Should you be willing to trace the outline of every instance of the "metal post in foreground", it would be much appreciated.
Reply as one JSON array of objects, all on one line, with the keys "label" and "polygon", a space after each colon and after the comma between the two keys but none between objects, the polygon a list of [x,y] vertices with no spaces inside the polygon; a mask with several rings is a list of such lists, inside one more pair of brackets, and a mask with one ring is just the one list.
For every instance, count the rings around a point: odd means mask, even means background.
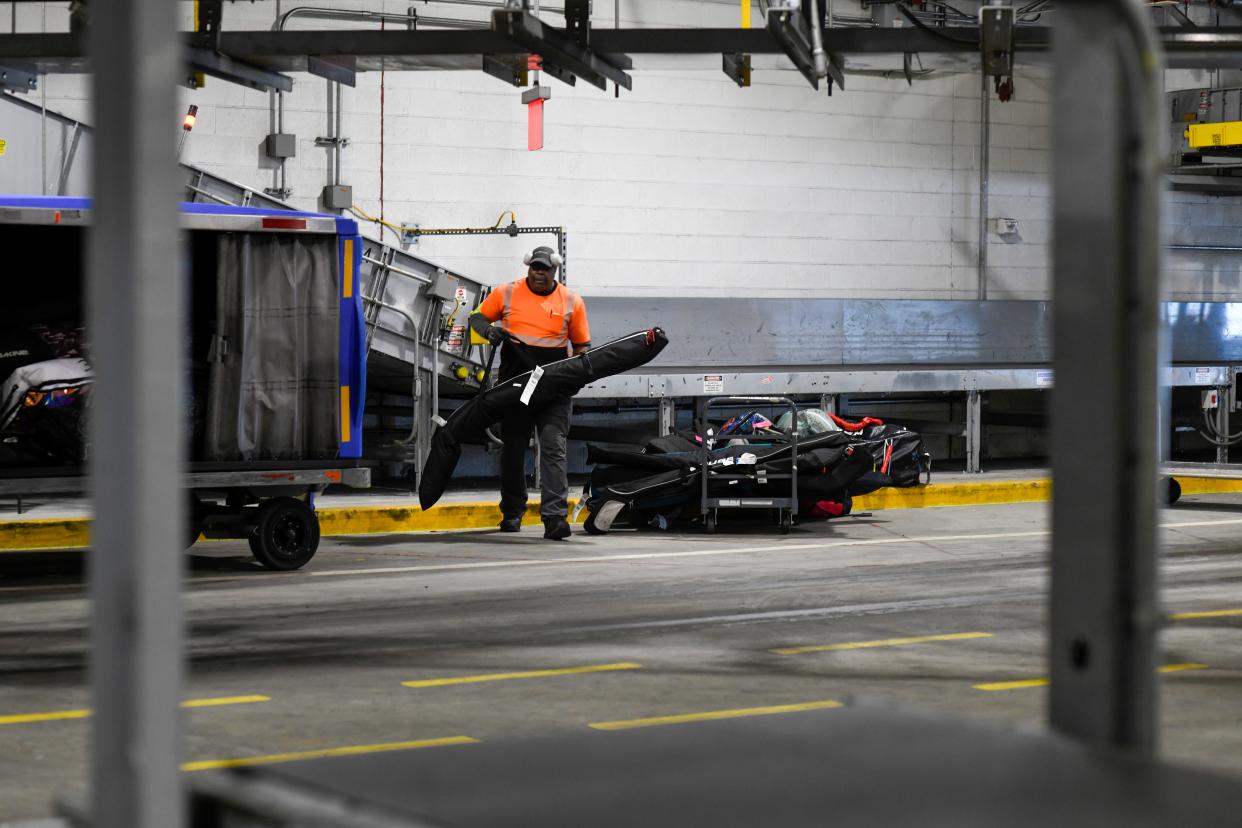
[{"label": "metal post in foreground", "polygon": [[[1158,717],[1155,685],[1157,517],[1156,513],[1159,232],[1160,101],[1163,58],[1152,35],[1145,4],[1136,0],[1084,0],[1059,6],[1054,37],[1054,346],[1056,381],[1052,400],[1053,508],[1049,715],[1051,727],[1097,747],[1120,748],[1142,755],[1155,753]],[[1089,78],[1095,94],[1082,95],[1083,78]]]},{"label": "metal post in foreground", "polygon": [[93,225],[90,231],[86,291],[92,360],[96,374],[91,413],[91,476],[95,519],[90,563],[92,692],[95,710],[91,750],[91,810],[94,824],[108,828],[180,828],[185,819],[180,780],[179,700],[182,675],[182,622],[180,604],[182,558],[181,307],[177,214],[175,83],[182,73],[176,4],[161,0],[94,0],[88,40],[93,69],[96,134]]}]

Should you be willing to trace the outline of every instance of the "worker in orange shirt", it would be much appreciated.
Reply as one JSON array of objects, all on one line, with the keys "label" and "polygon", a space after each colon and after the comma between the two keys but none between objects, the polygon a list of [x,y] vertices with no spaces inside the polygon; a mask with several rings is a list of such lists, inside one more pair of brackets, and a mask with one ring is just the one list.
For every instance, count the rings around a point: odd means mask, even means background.
[{"label": "worker in orange shirt", "polygon": [[[499,376],[501,382],[542,365],[587,351],[591,342],[584,300],[555,279],[562,259],[552,248],[540,246],[523,259],[528,266],[527,277],[495,288],[470,318],[471,328],[501,350]],[[501,488],[501,532],[519,532],[526,507],[525,452],[534,429],[538,427],[542,494],[541,509],[545,538],[562,541],[571,535],[568,519],[567,437],[571,421],[572,399],[567,397],[531,413],[524,406],[502,421]]]}]

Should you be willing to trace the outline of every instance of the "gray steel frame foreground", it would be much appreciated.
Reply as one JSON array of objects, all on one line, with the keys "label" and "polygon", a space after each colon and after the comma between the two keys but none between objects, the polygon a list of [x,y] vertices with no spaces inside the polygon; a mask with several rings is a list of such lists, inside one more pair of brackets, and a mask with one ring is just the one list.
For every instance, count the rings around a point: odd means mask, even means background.
[{"label": "gray steel frame foreground", "polygon": [[[1155,431],[1157,356],[1157,175],[1161,165],[1158,80],[1163,63],[1140,0],[1081,0],[1058,7],[1054,133],[1056,212],[1054,464],[1050,720],[1054,729],[1082,741],[1063,754],[1048,748],[1065,740],[1046,735],[1044,752],[1025,750],[1034,737],[1008,734],[1005,748],[983,766],[1029,797],[1025,818],[1071,823],[1056,794],[1081,789],[1088,770],[1108,766],[1090,789],[1097,812],[1146,790],[1194,807],[1182,824],[1223,824],[1236,819],[1237,787],[1209,792],[1194,777],[1147,761],[1155,751]],[[179,556],[169,555],[180,533],[177,337],[180,280],[166,278],[177,269],[174,129],[166,122],[175,105],[174,80],[182,75],[173,4],[163,0],[94,0],[91,39],[99,138],[96,197],[101,218],[93,235],[88,286],[98,369],[93,422],[97,553],[92,556],[93,821],[109,828],[179,828],[184,824],[177,707],[183,659]],[[900,728],[886,739],[885,755],[969,736],[885,711],[851,738],[812,738],[814,749],[789,754],[818,781],[835,778],[825,752],[840,748],[839,766],[857,772],[850,760],[882,725]],[[480,746],[444,784],[468,785],[470,801],[487,803],[480,779],[503,785],[505,761],[535,768],[528,750],[509,758]],[[858,825],[870,802],[891,803],[901,779],[916,780],[944,756],[933,752],[928,763],[898,763],[879,788],[855,789]],[[568,793],[615,790],[627,774],[607,773],[594,789],[563,784],[556,773],[541,773],[532,781],[549,786],[542,794],[525,784],[517,803],[547,804]],[[383,761],[407,794],[437,771],[415,758]],[[744,736],[743,756],[769,755],[753,748],[788,726],[759,720]],[[936,801],[949,811],[948,786],[977,790],[978,778],[961,769],[944,775]],[[591,744],[588,753],[548,752],[560,762],[599,769],[610,755]],[[711,765],[680,763],[646,780],[656,790],[691,766],[710,773]],[[713,790],[740,800],[754,785],[734,785],[717,773]],[[1106,440],[1076,425],[1083,416],[1116,426]],[[1138,754],[1122,765],[1088,751],[1102,746]],[[1033,766],[1056,776],[1060,784],[1038,788],[1027,776]],[[324,767],[318,785],[342,783],[340,764]],[[631,769],[653,756],[649,741],[632,754]],[[1082,77],[1090,77],[1101,94],[1083,96]],[[816,784],[795,790],[812,807]],[[510,823],[519,815],[516,804],[500,816]],[[822,825],[824,811],[799,811]],[[1063,774],[1077,760],[1085,774]],[[130,482],[126,487],[110,485],[119,473]],[[639,790],[628,801],[647,801]]]},{"label": "gray steel frame foreground", "polygon": [[[1054,52],[1054,347],[1057,375],[1051,410],[1054,483],[1049,657],[1051,671],[1050,726],[1094,746],[1123,749],[1145,757],[1155,755],[1158,717],[1155,683],[1157,618],[1156,560],[1159,547],[1156,524],[1159,292],[1159,181],[1163,163],[1162,84],[1164,60],[1143,7],[1137,0],[1086,0],[1059,6]],[[1082,78],[1090,78],[1101,96],[1088,104],[1081,93]],[[1083,422],[1108,424],[1104,430],[1080,428]]]},{"label": "gray steel frame foreground", "polygon": [[183,556],[169,553],[182,547],[184,508],[179,482],[184,461],[180,436],[180,332],[184,326],[179,271],[175,129],[168,116],[176,108],[175,80],[183,75],[183,58],[176,28],[177,5],[161,0],[95,0],[89,37],[97,129],[97,157],[110,160],[96,165],[94,195],[98,215],[91,237],[87,273],[88,327],[95,332],[95,382],[91,428],[95,552],[90,558],[92,696],[91,809],[94,824],[108,828],[181,828],[185,810],[179,766],[182,747],[179,705],[183,672],[183,620],[180,602]]}]

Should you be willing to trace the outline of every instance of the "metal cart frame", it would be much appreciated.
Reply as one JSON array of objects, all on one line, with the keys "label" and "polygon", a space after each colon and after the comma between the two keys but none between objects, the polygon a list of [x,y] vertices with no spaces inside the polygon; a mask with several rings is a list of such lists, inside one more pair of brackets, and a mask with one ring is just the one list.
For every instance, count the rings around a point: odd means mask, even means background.
[{"label": "metal cart frame", "polygon": [[[791,449],[789,473],[748,475],[733,473],[735,465],[712,467],[709,457],[709,440],[713,440],[720,435],[698,434],[703,441],[700,509],[706,532],[711,535],[717,531],[719,508],[761,509],[776,509],[781,534],[789,534],[798,505],[797,490],[797,405],[791,398],[780,396],[720,396],[707,399],[702,408],[704,421],[711,407],[718,404],[741,405],[785,405],[791,412],[795,430],[787,437]],[[771,481],[790,480],[788,497],[725,497],[713,496],[712,481],[735,480],[747,480],[754,478],[764,482]]]}]

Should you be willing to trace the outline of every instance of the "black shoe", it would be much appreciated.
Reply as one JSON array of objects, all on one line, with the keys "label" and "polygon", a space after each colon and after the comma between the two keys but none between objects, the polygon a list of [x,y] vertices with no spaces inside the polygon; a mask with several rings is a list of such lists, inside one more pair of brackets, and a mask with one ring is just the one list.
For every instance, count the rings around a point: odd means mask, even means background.
[{"label": "black shoe", "polygon": [[554,540],[564,540],[570,537],[571,533],[570,526],[565,518],[562,517],[558,518],[544,519],[544,538]]},{"label": "black shoe", "polygon": [[521,517],[513,517],[511,518],[503,518],[499,525],[500,530],[503,532],[513,533],[520,532],[521,528]]}]

